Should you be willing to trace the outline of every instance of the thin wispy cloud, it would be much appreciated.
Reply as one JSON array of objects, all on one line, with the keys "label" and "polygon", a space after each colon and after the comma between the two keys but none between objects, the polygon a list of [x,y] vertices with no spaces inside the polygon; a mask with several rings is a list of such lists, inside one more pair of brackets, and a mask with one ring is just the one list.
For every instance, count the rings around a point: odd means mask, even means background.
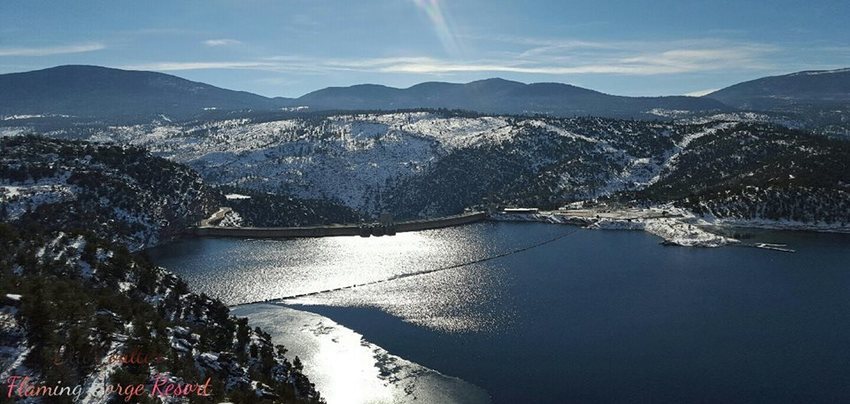
[{"label": "thin wispy cloud", "polygon": [[415,61],[401,61],[381,67],[381,71],[388,72],[432,73],[437,74],[457,72],[503,72],[556,75],[585,74],[651,75],[703,72],[725,69],[738,70],[765,70],[773,67],[768,61],[770,56],[781,51],[778,47],[760,43],[732,42],[713,39],[697,39],[670,41],[591,41],[576,39],[513,38],[499,38],[523,45],[527,49],[510,52],[505,52],[496,57],[484,58],[468,61],[431,59]]},{"label": "thin wispy cloud", "polygon": [[574,40],[529,42],[530,48],[513,52],[504,52],[488,57],[470,59],[421,56],[359,58],[325,58],[294,55],[265,57],[257,60],[200,62],[165,62],[136,65],[135,68],[166,71],[213,69],[248,69],[306,74],[318,74],[343,71],[392,74],[447,75],[459,73],[511,73],[541,75],[616,75],[639,76],[692,73],[726,70],[767,70],[775,67],[768,62],[768,56],[778,51],[776,47],[754,43],[724,43],[713,40],[695,40],[664,43],[656,42],[598,42]]},{"label": "thin wispy cloud", "polygon": [[104,44],[96,42],[89,43],[71,44],[67,45],[44,47],[14,47],[4,48],[0,47],[0,56],[33,57],[80,53],[98,51],[107,48]]},{"label": "thin wispy cloud", "polygon": [[[684,39],[665,41],[646,41],[626,40],[596,41],[568,38],[564,39],[540,38],[501,35],[490,37],[471,37],[478,41],[495,42],[516,45],[528,48],[516,54],[518,59],[531,61],[573,64],[577,63],[588,64],[666,64],[699,63],[716,61],[720,63],[731,60],[744,63],[742,67],[763,68],[765,64],[758,61],[782,50],[776,46],[762,43],[748,42],[739,42],[713,38]],[[690,67],[682,70],[692,70],[694,67]]]},{"label": "thin wispy cloud", "polygon": [[221,39],[211,39],[203,41],[203,44],[208,47],[221,47],[241,45],[243,42],[233,39],[223,38]]},{"label": "thin wispy cloud", "polygon": [[199,70],[228,70],[251,69],[272,70],[276,67],[274,63],[247,61],[249,62],[237,61],[226,61],[224,62],[159,62],[136,64],[126,65],[120,66],[120,68],[130,70],[174,71]]},{"label": "thin wispy cloud", "polygon": [[[835,7],[783,6],[770,11],[776,18],[740,18],[744,15],[757,15],[764,7],[752,2],[736,7],[629,5],[612,12],[610,2],[505,1],[401,0],[384,1],[292,0],[263,2],[263,7],[250,7],[237,0],[204,2],[203,19],[190,7],[163,1],[163,7],[138,6],[106,1],[98,5],[98,13],[87,12],[82,4],[60,8],[24,1],[0,15],[0,70],[5,72],[31,70],[58,64],[77,63],[184,73],[186,77],[259,92],[270,92],[255,80],[278,77],[299,81],[286,91],[305,91],[328,86],[368,82],[399,86],[432,80],[464,82],[492,76],[527,82],[540,81],[567,82],[612,93],[633,95],[678,94],[794,71],[850,67],[850,50],[844,21],[850,2],[833,1]],[[51,24],[64,13],[76,16],[72,24]],[[775,23],[790,20],[790,26]]]}]

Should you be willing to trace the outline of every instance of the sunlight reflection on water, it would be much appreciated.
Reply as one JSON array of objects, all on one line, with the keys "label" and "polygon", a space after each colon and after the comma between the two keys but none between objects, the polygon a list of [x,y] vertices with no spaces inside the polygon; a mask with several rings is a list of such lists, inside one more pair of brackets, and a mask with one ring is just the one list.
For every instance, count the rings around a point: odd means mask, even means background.
[{"label": "sunlight reflection on water", "polygon": [[504,326],[509,322],[511,315],[502,309],[497,311],[488,305],[501,297],[503,289],[499,283],[501,278],[492,272],[500,269],[476,265],[464,268],[459,268],[383,283],[286,300],[286,304],[355,307],[377,307],[405,321],[442,331],[454,333],[489,330],[499,325]]},{"label": "sunlight reflection on water", "polygon": [[444,375],[393,355],[379,347],[363,340],[362,336],[322,316],[277,305],[260,303],[233,308],[233,315],[249,317],[252,326],[259,326],[271,334],[274,341],[285,342],[292,355],[298,355],[304,364],[304,370],[319,390],[328,403],[405,403],[409,402],[430,403],[456,403],[483,404],[490,401],[486,392],[475,386],[456,378]]},{"label": "sunlight reflection on water", "polygon": [[[482,386],[497,403],[571,401],[629,402],[641,397],[646,401],[678,402],[705,401],[707,391],[711,402],[762,401],[835,401],[850,395],[845,382],[850,315],[847,291],[850,283],[848,235],[776,232],[755,233],[750,241],[791,244],[798,252],[791,254],[748,248],[705,249],[662,247],[656,237],[640,232],[579,230],[568,239],[559,239],[571,226],[483,223],[468,226],[376,239],[347,238],[277,241],[198,239],[166,246],[153,261],[182,275],[193,289],[235,303],[289,296],[427,271],[493,256],[551,239],[558,242],[489,261],[359,287],[286,300],[326,318],[350,328],[370,342],[411,361]],[[280,321],[281,304],[238,306],[237,312],[250,307],[253,315],[284,331],[302,329]],[[345,360],[382,370],[388,362],[359,353]],[[372,384],[360,387],[357,394],[385,396]],[[315,360],[331,369],[339,352]],[[340,348],[332,341],[316,345],[317,353]],[[318,324],[310,319],[307,330],[292,337],[298,341]],[[429,391],[444,391],[436,385],[422,384]]]},{"label": "sunlight reflection on water", "polygon": [[[469,228],[445,229],[412,233],[402,233],[392,237],[339,237],[291,240],[237,240],[215,239],[186,240],[154,250],[152,254],[157,262],[184,277],[197,290],[219,298],[231,305],[277,299],[380,281],[400,275],[429,271],[480,259],[504,250],[509,244],[494,243],[492,234],[486,236],[482,226],[471,232]],[[406,321],[450,332],[460,332],[487,329],[507,320],[511,313],[489,311],[485,306],[499,295],[501,278],[492,276],[498,265],[475,265],[433,273],[288,300],[291,304],[377,307]],[[476,311],[467,309],[476,305]]]},{"label": "sunlight reflection on water", "polygon": [[[494,243],[486,225],[400,234],[392,237],[342,237],[290,240],[194,239],[171,244],[149,251],[154,261],[182,276],[194,291],[207,293],[232,305],[268,300],[385,280],[401,275],[420,273],[480,259],[501,251],[507,246]],[[318,315],[288,308],[277,304],[262,303],[242,305],[232,309],[235,315],[250,317],[252,326],[260,326],[271,333],[276,341],[283,341],[305,364],[305,370],[330,403],[358,402],[369,403],[436,402],[489,403],[488,393],[475,386],[399,358],[363,340],[360,335]],[[499,287],[490,268],[480,265],[458,268],[289,300],[284,303],[374,307],[412,323],[450,332],[463,332],[494,327],[501,317],[481,307],[497,296]]]}]

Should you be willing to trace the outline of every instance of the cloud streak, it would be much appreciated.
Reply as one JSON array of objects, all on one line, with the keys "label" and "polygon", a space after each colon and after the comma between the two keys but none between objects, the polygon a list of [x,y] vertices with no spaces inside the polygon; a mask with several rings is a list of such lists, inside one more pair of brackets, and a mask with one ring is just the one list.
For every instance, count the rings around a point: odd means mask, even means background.
[{"label": "cloud streak", "polygon": [[566,75],[615,75],[642,76],[693,73],[716,71],[766,70],[774,68],[769,62],[769,56],[779,51],[776,47],[755,43],[727,43],[710,40],[677,41],[665,43],[659,42],[596,42],[573,40],[551,41],[525,40],[529,48],[474,59],[440,58],[421,56],[359,58],[328,58],[301,56],[280,56],[241,61],[187,62],[162,62],[132,66],[141,69],[167,71],[213,69],[248,69],[306,74],[321,74],[333,72],[351,72],[428,75],[446,75],[466,73],[508,73],[561,76]]},{"label": "cloud streak", "polygon": [[130,70],[176,71],[197,70],[239,70],[243,69],[262,70],[272,70],[276,67],[275,63],[246,61],[218,61],[216,62],[159,62],[136,64],[126,65],[120,66],[120,68]]},{"label": "cloud streak", "polygon": [[219,47],[232,46],[241,45],[243,42],[233,39],[224,38],[220,39],[211,39],[203,41],[203,44],[208,47]]},{"label": "cloud streak", "polygon": [[36,57],[56,55],[82,53],[91,52],[101,50],[107,48],[104,44],[97,42],[86,43],[47,47],[26,47],[4,48],[0,48],[0,57],[8,57],[12,56],[23,57]]}]

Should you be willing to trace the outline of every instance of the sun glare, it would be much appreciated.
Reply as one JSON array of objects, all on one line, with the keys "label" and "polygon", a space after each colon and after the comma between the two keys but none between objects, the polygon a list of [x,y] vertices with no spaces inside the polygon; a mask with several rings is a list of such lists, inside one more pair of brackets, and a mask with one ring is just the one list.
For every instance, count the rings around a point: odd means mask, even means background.
[{"label": "sun glare", "polygon": [[457,40],[447,19],[439,0],[414,0],[414,2],[427,16],[431,23],[433,28],[446,51],[451,54],[456,55],[460,53],[460,48]]}]

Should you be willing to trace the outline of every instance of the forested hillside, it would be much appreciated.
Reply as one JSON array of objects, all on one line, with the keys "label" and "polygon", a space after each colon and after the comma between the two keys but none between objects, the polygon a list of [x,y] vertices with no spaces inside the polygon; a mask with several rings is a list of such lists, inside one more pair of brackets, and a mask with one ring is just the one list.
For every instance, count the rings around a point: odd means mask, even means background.
[{"label": "forested hillside", "polygon": [[[27,377],[29,385],[73,387],[71,395],[30,398],[30,402],[160,402],[150,395],[158,382],[193,387],[192,402],[319,402],[319,395],[301,371],[300,360],[285,357],[286,348],[274,346],[267,333],[247,326],[247,320],[232,318],[226,305],[207,296],[193,294],[180,278],[148,262],[143,253],[132,252],[173,237],[208,214],[224,200],[217,191],[204,184],[194,170],[151,155],[142,149],[31,137],[0,138],[0,299],[0,379],[9,382]],[[133,396],[126,390],[107,389],[143,385],[144,393]],[[0,400],[22,398],[16,390]]]}]

